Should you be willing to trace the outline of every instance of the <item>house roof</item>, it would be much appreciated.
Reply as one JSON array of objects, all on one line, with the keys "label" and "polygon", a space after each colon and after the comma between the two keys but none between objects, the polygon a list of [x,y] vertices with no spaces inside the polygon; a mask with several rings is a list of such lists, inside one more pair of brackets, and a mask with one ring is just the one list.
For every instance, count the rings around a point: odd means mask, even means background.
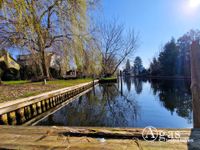
[{"label": "house roof", "polygon": [[0,62],[4,62],[5,63],[7,68],[11,69],[12,68],[18,70],[20,69],[20,66],[10,54],[5,50],[1,50],[0,57]]}]

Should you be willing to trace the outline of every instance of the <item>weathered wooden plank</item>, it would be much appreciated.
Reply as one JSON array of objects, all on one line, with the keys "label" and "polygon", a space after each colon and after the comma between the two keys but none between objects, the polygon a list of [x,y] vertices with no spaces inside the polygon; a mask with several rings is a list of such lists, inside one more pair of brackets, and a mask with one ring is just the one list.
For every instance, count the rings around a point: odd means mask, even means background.
[{"label": "weathered wooden plank", "polygon": [[[140,136],[142,134],[143,128],[115,128],[97,127],[60,127],[52,126],[54,127],[36,126],[29,126],[25,127],[21,126],[0,126],[0,133],[13,133],[11,132],[17,133],[17,132],[21,133],[30,134],[26,131],[28,131],[32,133],[44,133],[42,134],[49,132],[57,134],[65,133],[65,134],[69,133],[74,134],[80,134],[85,135],[89,134],[100,135],[113,135],[130,136],[134,136],[132,135],[138,136],[136,135]],[[185,137],[189,136],[193,131],[195,134],[196,135],[200,135],[200,130],[194,129],[195,130],[187,129],[166,129],[162,128],[164,129],[156,129],[159,131],[157,132],[164,131],[168,132],[173,131],[180,131],[181,135],[183,135],[183,137]]]},{"label": "weathered wooden plank", "polygon": [[195,41],[193,41],[191,48],[190,57],[191,55],[191,91],[192,91],[193,113],[194,127],[196,128],[200,128],[200,111],[199,107],[200,103],[200,96],[199,92],[200,90],[200,71],[199,67],[200,63],[200,47],[199,40]]},{"label": "weathered wooden plank", "polygon": [[144,149],[150,149],[154,150],[163,149],[173,149],[182,150],[190,148],[192,149],[196,149],[200,148],[200,129],[158,129],[158,131],[164,131],[168,132],[172,131],[179,131],[181,134],[180,140],[187,139],[195,137],[195,141],[191,143],[187,143],[187,141],[178,141],[169,140],[165,142],[161,142],[157,141],[153,142],[148,142],[141,139],[143,128],[114,128],[86,127],[49,127],[31,126],[27,127],[19,126],[0,126],[0,148],[15,149],[96,149],[130,149]]}]

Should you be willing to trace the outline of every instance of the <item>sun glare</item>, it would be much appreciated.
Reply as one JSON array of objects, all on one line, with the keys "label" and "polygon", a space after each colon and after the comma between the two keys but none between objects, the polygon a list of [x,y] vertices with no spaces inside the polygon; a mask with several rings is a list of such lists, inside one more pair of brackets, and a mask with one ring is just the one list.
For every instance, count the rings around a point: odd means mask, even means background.
[{"label": "sun glare", "polygon": [[200,6],[200,0],[189,0],[189,6],[192,8],[196,8]]}]

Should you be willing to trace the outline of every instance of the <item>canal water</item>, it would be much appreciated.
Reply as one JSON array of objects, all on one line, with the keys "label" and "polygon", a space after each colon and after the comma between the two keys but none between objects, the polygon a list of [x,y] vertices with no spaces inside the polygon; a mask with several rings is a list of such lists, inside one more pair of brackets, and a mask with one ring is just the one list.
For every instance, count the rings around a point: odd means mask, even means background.
[{"label": "canal water", "polygon": [[190,88],[190,82],[185,80],[164,80],[150,79],[152,80],[133,78],[123,78],[122,83],[117,83],[101,84],[95,87],[95,88],[59,110],[40,121],[37,125],[64,126],[87,126],[110,127],[140,127],[153,126],[159,128],[192,128],[193,124],[192,111],[192,102]]}]

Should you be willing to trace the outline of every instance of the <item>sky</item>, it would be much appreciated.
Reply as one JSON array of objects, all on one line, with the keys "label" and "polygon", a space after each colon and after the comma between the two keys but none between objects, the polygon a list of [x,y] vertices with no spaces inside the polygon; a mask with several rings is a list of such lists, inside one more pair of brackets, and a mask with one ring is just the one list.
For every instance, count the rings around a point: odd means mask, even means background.
[{"label": "sky", "polygon": [[112,19],[116,19],[117,17],[118,22],[123,23],[127,30],[133,28],[137,34],[138,31],[140,37],[139,42],[139,47],[136,52],[131,58],[131,62],[133,65],[133,61],[136,56],[140,56],[142,58],[144,67],[148,67],[152,58],[157,55],[161,49],[161,47],[173,37],[176,39],[180,37],[191,29],[200,29],[200,0],[102,0],[101,9],[101,13],[103,17],[107,20]]}]

